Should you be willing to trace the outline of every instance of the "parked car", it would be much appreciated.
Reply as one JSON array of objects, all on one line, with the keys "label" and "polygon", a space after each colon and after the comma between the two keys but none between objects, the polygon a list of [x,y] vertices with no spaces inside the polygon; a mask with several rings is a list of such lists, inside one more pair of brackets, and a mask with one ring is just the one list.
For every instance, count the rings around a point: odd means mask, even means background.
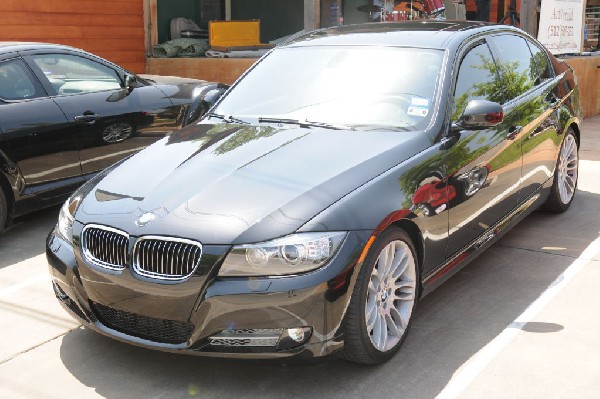
[{"label": "parked car", "polygon": [[185,128],[99,174],[64,203],[56,228],[48,237],[47,252],[54,292],[67,311],[89,328],[122,341],[155,349],[199,355],[247,358],[276,358],[286,362],[338,354],[354,362],[374,364],[386,361],[399,349],[407,334],[417,301],[486,249],[526,215],[541,206],[555,212],[565,211],[573,202],[577,181],[581,112],[573,71],[520,29],[472,22],[439,21],[388,23],[336,27],[315,31],[272,50],[227,92],[199,123]]},{"label": "parked car", "polygon": [[77,187],[99,171],[119,160],[147,146],[167,134],[197,119],[206,109],[203,97],[212,90],[224,90],[225,86],[193,79],[132,74],[118,66],[84,51],[65,46],[39,43],[0,42],[0,232],[11,218],[44,207],[63,202]]}]

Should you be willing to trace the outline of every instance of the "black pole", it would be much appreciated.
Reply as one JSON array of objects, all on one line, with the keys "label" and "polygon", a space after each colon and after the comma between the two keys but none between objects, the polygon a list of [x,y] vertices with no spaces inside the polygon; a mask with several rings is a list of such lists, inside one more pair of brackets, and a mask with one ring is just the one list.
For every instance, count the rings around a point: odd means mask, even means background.
[{"label": "black pole", "polygon": [[510,21],[510,25],[514,26],[518,23],[520,27],[520,19],[519,15],[517,11],[516,2],[516,0],[510,0],[509,7],[507,12],[504,17],[500,20],[500,23],[504,23],[508,20]]}]

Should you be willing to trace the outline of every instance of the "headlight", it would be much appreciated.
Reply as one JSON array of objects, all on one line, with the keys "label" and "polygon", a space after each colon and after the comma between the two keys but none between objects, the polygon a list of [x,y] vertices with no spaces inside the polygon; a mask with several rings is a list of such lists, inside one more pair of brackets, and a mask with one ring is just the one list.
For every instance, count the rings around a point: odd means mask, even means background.
[{"label": "headlight", "polygon": [[74,219],[74,215],[77,208],[81,200],[81,196],[76,196],[68,199],[63,205],[60,211],[57,225],[56,230],[59,235],[68,242],[72,243],[72,230]]},{"label": "headlight", "polygon": [[219,272],[219,276],[258,276],[287,275],[305,272],[319,268],[331,259],[335,254],[346,236],[346,232],[324,232],[322,233],[301,233],[288,236],[271,241],[255,244],[235,246],[227,256]]}]

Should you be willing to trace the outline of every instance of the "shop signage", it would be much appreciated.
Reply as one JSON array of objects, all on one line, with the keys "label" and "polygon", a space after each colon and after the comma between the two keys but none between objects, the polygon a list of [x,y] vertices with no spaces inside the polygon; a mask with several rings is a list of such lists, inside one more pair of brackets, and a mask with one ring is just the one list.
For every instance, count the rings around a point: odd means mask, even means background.
[{"label": "shop signage", "polygon": [[538,40],[554,54],[577,53],[581,52],[582,48],[582,36],[583,16],[585,0],[542,0],[541,4]]}]

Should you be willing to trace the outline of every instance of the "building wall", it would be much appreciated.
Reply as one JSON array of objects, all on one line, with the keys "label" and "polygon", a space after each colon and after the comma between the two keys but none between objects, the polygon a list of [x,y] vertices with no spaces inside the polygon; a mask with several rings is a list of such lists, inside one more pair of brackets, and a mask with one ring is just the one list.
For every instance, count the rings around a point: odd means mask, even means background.
[{"label": "building wall", "polygon": [[0,41],[25,41],[46,42],[64,44],[83,49],[107,59],[135,73],[144,73],[145,67],[143,0],[0,0]]}]

